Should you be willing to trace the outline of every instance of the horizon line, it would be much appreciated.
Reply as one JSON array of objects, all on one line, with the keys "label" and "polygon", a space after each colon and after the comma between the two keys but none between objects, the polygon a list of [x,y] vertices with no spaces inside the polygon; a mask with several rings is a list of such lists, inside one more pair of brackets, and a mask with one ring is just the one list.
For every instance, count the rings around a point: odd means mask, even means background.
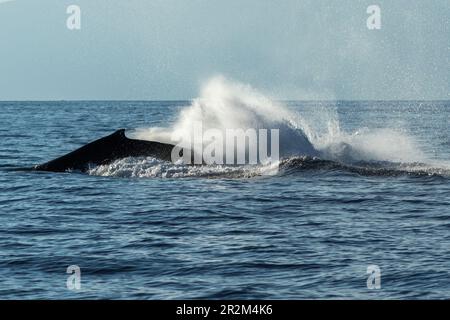
[{"label": "horizon line", "polygon": [[[37,99],[15,100],[0,100],[0,103],[11,102],[181,102],[192,101],[198,98],[189,98],[185,99],[48,99]],[[402,101],[413,101],[434,102],[432,101],[445,102],[450,101],[450,99],[273,99],[274,101],[289,102],[294,102],[301,101],[310,102],[314,101],[321,102],[347,102],[351,101],[355,102],[357,101],[361,102]]]}]

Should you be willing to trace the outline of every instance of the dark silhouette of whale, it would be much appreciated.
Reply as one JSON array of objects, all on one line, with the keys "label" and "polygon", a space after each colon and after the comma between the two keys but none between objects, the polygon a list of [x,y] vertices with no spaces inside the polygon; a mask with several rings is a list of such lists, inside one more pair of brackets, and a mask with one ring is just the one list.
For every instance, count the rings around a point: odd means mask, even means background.
[{"label": "dark silhouette of whale", "polygon": [[62,172],[72,170],[86,172],[92,166],[102,165],[110,163],[116,160],[128,157],[140,157],[145,156],[154,157],[162,160],[171,161],[171,156],[174,145],[151,141],[130,139],[125,136],[125,129],[121,129],[110,135],[92,142],[78,149],[63,156],[43,164],[35,166],[35,170],[41,171]]}]

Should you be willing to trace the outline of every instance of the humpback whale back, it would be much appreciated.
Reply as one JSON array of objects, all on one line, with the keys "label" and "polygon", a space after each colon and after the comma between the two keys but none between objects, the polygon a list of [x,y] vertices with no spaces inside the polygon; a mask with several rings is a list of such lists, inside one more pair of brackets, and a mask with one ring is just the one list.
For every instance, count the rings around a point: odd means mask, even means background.
[{"label": "humpback whale back", "polygon": [[78,170],[84,172],[88,170],[91,165],[98,165],[107,164],[121,158],[147,156],[153,157],[168,161],[171,161],[171,153],[174,145],[150,141],[130,139],[125,136],[125,129],[121,129],[110,135],[92,142],[80,148],[61,157],[35,167],[36,170],[44,171],[63,172],[69,170]]}]

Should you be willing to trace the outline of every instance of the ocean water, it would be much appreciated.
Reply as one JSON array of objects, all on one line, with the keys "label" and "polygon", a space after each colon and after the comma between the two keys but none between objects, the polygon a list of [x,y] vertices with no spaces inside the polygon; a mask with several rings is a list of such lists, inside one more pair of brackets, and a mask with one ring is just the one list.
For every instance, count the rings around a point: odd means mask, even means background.
[{"label": "ocean water", "polygon": [[[221,299],[325,299],[450,298],[450,101],[304,101],[272,102],[252,93],[228,92],[215,102],[190,101],[128,101],[0,102],[0,299],[178,299],[182,298]],[[289,112],[291,133],[282,139],[296,140],[295,131],[301,132],[320,153],[315,157],[300,153],[281,160],[278,173],[266,176],[261,166],[228,167],[214,166],[199,167],[178,166],[148,158],[120,160],[110,165],[94,168],[85,174],[75,172],[53,173],[23,170],[64,154],[120,128],[128,128],[127,135],[153,138],[181,128],[198,115],[214,127],[235,113],[235,123],[243,119],[262,122],[265,118],[249,111],[264,108]],[[66,287],[68,265],[78,265],[81,270],[81,289],[73,292]],[[381,271],[381,289],[367,289],[368,265],[378,265]]]}]

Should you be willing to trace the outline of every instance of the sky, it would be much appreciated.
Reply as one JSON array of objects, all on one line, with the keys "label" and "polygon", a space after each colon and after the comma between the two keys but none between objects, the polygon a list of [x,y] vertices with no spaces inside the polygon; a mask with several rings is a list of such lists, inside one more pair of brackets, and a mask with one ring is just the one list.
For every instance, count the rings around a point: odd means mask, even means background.
[{"label": "sky", "polygon": [[[450,100],[450,0],[444,0],[338,0],[53,0],[1,0],[0,5],[0,100],[183,100],[197,97],[202,83],[219,74],[231,79],[248,84],[278,99],[289,100],[359,100]],[[366,25],[367,9],[371,4],[381,7],[381,30],[369,30]],[[81,8],[81,30],[69,30],[66,25],[68,6],[76,4]]]}]

